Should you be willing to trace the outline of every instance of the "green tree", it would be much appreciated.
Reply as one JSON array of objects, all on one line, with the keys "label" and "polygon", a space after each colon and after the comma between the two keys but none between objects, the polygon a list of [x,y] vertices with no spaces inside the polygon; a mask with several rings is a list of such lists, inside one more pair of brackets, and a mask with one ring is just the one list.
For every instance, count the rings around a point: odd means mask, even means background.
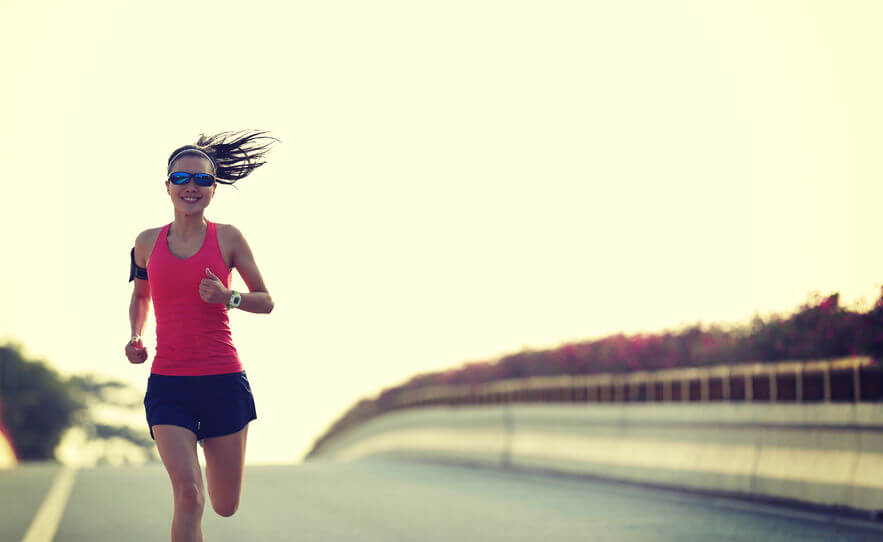
[{"label": "green tree", "polygon": [[[115,438],[121,438],[149,451],[153,445],[150,438],[125,426],[117,426],[100,423],[93,418],[91,407],[97,402],[124,408],[142,407],[140,402],[124,401],[115,398],[113,391],[127,388],[128,384],[117,381],[99,381],[94,375],[76,375],[66,379],[44,361],[24,358],[20,344],[10,342],[0,346],[0,396],[2,421],[10,433],[13,446],[20,461],[42,461],[55,459],[55,450],[65,432],[72,427],[82,427],[92,440],[108,441]],[[148,459],[153,454],[147,453]]]}]

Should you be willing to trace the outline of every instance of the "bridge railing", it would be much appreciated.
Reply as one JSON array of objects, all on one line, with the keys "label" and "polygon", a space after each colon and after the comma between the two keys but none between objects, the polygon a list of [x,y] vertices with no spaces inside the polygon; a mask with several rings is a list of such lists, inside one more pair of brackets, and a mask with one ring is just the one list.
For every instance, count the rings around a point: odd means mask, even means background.
[{"label": "bridge railing", "polygon": [[333,435],[386,412],[402,409],[446,405],[450,406],[541,402],[546,403],[628,403],[633,402],[688,403],[692,402],[809,403],[880,402],[883,398],[883,367],[869,356],[850,356],[841,358],[771,362],[751,362],[728,365],[664,369],[653,371],[524,377],[472,384],[438,385],[394,391],[354,410],[336,422],[317,443],[317,447]]},{"label": "bridge railing", "polygon": [[462,384],[446,386],[430,386],[399,391],[380,401],[381,409],[444,404],[448,405],[519,402],[689,402],[726,401],[809,402],[877,401],[881,400],[881,368],[869,357],[859,356],[826,360],[744,363],[740,364],[601,374],[540,376],[502,380],[478,384]]}]

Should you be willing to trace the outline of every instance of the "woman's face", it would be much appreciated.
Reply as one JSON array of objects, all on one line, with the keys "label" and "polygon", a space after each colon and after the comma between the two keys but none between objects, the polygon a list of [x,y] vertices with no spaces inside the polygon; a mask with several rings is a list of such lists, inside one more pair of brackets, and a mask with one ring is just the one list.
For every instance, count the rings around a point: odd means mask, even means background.
[{"label": "woman's face", "polygon": [[[185,185],[176,185],[166,180],[167,190],[171,197],[174,208],[185,215],[201,213],[211,200],[218,182],[209,187],[198,186],[192,178]],[[192,173],[207,173],[214,174],[211,162],[204,157],[193,155],[187,155],[176,159],[169,171],[173,172],[180,171]],[[188,201],[184,199],[198,198],[194,201]]]}]

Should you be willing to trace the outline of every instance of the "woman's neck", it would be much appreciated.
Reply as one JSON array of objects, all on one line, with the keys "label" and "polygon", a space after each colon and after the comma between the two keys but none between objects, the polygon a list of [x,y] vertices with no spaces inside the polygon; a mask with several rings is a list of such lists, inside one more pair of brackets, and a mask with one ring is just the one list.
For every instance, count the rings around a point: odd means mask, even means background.
[{"label": "woman's neck", "polygon": [[195,215],[185,215],[176,213],[174,221],[170,227],[175,237],[181,239],[200,238],[203,234],[204,230],[207,226],[207,222],[202,213]]}]

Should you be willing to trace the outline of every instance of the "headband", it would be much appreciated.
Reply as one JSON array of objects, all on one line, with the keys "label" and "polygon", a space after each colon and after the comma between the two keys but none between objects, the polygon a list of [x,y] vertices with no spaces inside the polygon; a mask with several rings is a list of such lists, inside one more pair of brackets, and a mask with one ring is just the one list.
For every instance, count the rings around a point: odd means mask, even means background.
[{"label": "headband", "polygon": [[[213,174],[217,175],[217,166],[214,160],[207,154],[201,150],[193,148],[189,148],[178,152],[168,162],[169,166],[169,171],[172,164],[173,164],[178,157],[186,153],[196,153],[201,155],[208,159],[211,163],[213,168]],[[170,173],[168,170],[167,173]]]}]

